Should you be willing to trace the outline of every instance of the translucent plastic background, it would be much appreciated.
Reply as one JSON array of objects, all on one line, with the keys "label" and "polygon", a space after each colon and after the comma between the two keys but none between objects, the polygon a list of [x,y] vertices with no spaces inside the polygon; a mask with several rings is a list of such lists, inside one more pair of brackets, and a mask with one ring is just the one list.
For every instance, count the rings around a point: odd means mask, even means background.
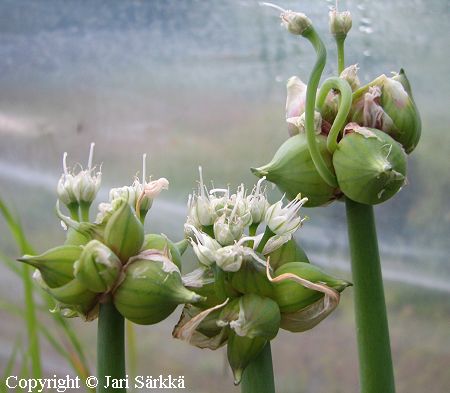
[{"label": "translucent plastic background", "polygon": [[[62,153],[67,150],[70,163],[86,163],[90,141],[96,142],[96,163],[102,163],[103,185],[100,199],[105,198],[110,187],[128,184],[140,170],[142,153],[149,154],[147,173],[170,179],[170,190],[162,194],[149,215],[148,230],[165,233],[175,239],[181,238],[187,196],[196,184],[198,164],[203,166],[205,178],[217,185],[238,186],[242,181],[250,188],[255,181],[248,168],[267,163],[287,135],[284,119],[285,82],[295,74],[307,81],[315,56],[309,42],[289,34],[279,25],[278,13],[253,1],[79,1],[63,2],[54,0],[26,1],[4,0],[0,2],[0,195],[20,216],[31,242],[41,252],[64,238],[54,211],[56,183],[60,175]],[[409,183],[396,197],[376,209],[399,392],[442,392],[449,383],[450,345],[449,322],[450,266],[448,260],[450,224],[448,159],[450,150],[448,97],[450,93],[448,71],[449,4],[447,0],[383,1],[340,1],[339,7],[353,12],[353,28],[347,39],[346,64],[359,63],[361,82],[405,68],[423,121],[423,138],[409,159]],[[281,392],[357,392],[357,364],[350,288],[343,295],[341,309],[311,332],[300,334],[280,334],[273,346],[278,385]],[[171,327],[178,315],[160,325],[138,329],[141,375],[185,374],[188,392],[233,391],[231,375],[226,372],[224,353],[196,349],[171,339]],[[350,279],[343,204],[303,211],[311,218],[299,233],[300,240],[314,261]],[[307,13],[329,47],[325,77],[336,72],[335,48],[328,32],[328,9],[334,1],[283,1],[280,6]],[[0,369],[19,330],[20,322],[4,313],[0,333]],[[0,295],[3,302],[21,302],[22,290],[18,279],[0,265]],[[94,366],[95,323],[75,322]],[[46,373],[63,373],[69,368],[49,349],[44,355]],[[0,245],[5,254],[16,258],[18,253],[2,221]],[[273,201],[281,196],[274,190]]]}]

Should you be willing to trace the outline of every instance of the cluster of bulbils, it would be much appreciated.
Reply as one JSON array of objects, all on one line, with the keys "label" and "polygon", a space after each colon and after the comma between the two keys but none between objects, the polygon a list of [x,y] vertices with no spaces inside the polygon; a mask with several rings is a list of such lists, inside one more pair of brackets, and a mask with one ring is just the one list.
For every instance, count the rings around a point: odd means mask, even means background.
[{"label": "cluster of bulbils", "polygon": [[[337,81],[325,81],[319,92],[312,91],[309,98],[314,109],[308,116],[314,117],[315,143],[326,171],[330,173],[331,181],[322,175],[311,153],[307,138],[306,122],[308,101],[306,97],[308,86],[295,76],[289,79],[287,86],[286,117],[290,138],[281,146],[269,164],[251,170],[259,177],[265,176],[268,180],[274,183],[292,200],[299,193],[308,197],[307,207],[321,206],[346,196],[357,202],[372,205],[383,202],[395,195],[406,182],[407,161],[405,155],[412,152],[417,145],[421,135],[421,121],[412,96],[410,84],[403,70],[391,77],[382,75],[362,87],[357,75],[358,65],[353,65],[343,70]],[[309,19],[303,14],[283,10],[281,17],[284,24],[291,33],[304,36],[317,45],[318,38]],[[330,30],[337,40],[344,40],[352,24],[350,13],[334,11],[330,12]],[[331,134],[334,127],[337,133]],[[325,62],[323,57],[322,71]]]},{"label": "cluster of bulbils", "polygon": [[[38,256],[25,255],[19,260],[31,265],[37,269],[34,276],[39,283],[57,302],[56,310],[67,317],[82,316],[87,320],[93,320],[98,316],[99,303],[112,301],[117,309],[125,318],[140,324],[154,324],[164,319],[173,312],[178,305],[202,300],[203,297],[183,287],[181,272],[181,258],[179,248],[186,248],[187,241],[175,245],[166,236],[155,234],[144,234],[143,223],[155,197],[163,190],[168,188],[168,181],[164,178],[147,182],[145,175],[145,154],[142,181],[136,179],[131,186],[110,189],[108,203],[99,203],[97,216],[94,222],[89,222],[89,209],[99,190],[101,173],[92,168],[93,143],[92,145],[87,170],[80,169],[77,173],[69,171],[66,164],[66,154],[64,154],[64,172],[58,184],[57,191],[58,197],[57,212],[66,231],[66,239],[63,245],[51,249]],[[66,217],[61,211],[59,202],[64,203],[71,215]]]},{"label": "cluster of bulbils", "polygon": [[201,168],[198,193],[190,196],[188,204],[189,213],[185,227],[185,233],[199,262],[199,267],[183,277],[183,283],[189,289],[203,296],[204,300],[194,304],[186,304],[179,322],[173,332],[173,336],[187,341],[196,347],[214,349],[227,345],[228,361],[233,371],[235,383],[238,384],[247,365],[260,354],[266,344],[276,336],[280,328],[293,332],[303,332],[315,326],[338,306],[341,291],[351,284],[346,281],[332,277],[310,263],[307,256],[292,237],[304,220],[298,212],[307,199],[297,196],[284,207],[282,199],[274,204],[269,204],[262,178],[248,196],[242,184],[233,195],[229,189],[213,189],[208,191],[203,182]]}]

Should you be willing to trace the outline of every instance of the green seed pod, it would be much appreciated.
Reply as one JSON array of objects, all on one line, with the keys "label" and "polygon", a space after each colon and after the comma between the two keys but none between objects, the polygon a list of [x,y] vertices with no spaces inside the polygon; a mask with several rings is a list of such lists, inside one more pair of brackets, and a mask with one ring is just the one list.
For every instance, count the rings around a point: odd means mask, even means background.
[{"label": "green seed pod", "polygon": [[179,304],[198,302],[205,299],[184,287],[178,267],[163,254],[152,250],[147,250],[130,260],[125,270],[125,277],[114,293],[113,299],[115,306],[124,317],[137,324],[155,324],[169,316]]},{"label": "green seed pod", "polygon": [[86,231],[84,232],[80,230],[78,230],[74,228],[68,228],[66,236],[66,239],[64,243],[66,245],[81,246],[86,244],[92,239],[92,235],[88,232]]},{"label": "green seed pod", "polygon": [[42,278],[47,286],[51,288],[59,287],[68,283],[74,278],[73,269],[74,262],[79,258],[82,252],[82,247],[66,245],[53,248],[37,256],[25,255],[17,261],[26,263],[34,267],[40,271]]},{"label": "green seed pod", "polygon": [[294,239],[290,239],[290,240],[283,244],[282,246],[266,255],[264,257],[269,258],[270,262],[270,266],[275,270],[282,265],[286,263],[298,261],[309,263],[309,259],[304,251]]},{"label": "green seed pod", "polygon": [[406,155],[401,145],[385,133],[379,130],[360,127],[354,123],[350,123],[345,129],[355,131],[345,135],[339,143],[333,157],[333,161],[339,186],[345,195],[356,202],[373,205],[383,202],[395,195],[405,183],[407,167]]},{"label": "green seed pod", "polygon": [[250,338],[246,337],[242,337],[233,332],[230,332],[228,337],[227,352],[228,361],[233,372],[234,380],[234,384],[237,385],[241,382],[243,372],[250,362],[256,358],[261,352],[268,341],[268,340],[262,337]]},{"label": "green seed pod", "polygon": [[[279,282],[274,283],[275,291],[275,299],[282,313],[291,313],[302,309],[310,305],[323,297],[323,293],[318,291],[307,288],[292,280],[284,280]],[[281,265],[275,272],[274,278],[285,274],[292,274],[309,281],[313,283],[323,283],[339,292],[343,291],[345,288],[351,284],[346,281],[335,278],[325,273],[317,267],[309,263],[299,262],[292,262]]]},{"label": "green seed pod", "polygon": [[[142,251],[153,249],[159,250],[160,251],[164,251],[166,248],[169,252],[171,261],[181,270],[181,254],[177,246],[169,239],[165,235],[155,234],[145,234],[144,241],[141,250]],[[187,240],[185,244],[188,244]]]},{"label": "green seed pod", "polygon": [[[252,172],[260,178],[264,176],[270,181],[276,184],[281,191],[286,194],[287,198],[291,200],[295,198],[299,194],[308,198],[308,202],[304,206],[311,207],[320,206],[328,203],[336,198],[336,190],[325,182],[319,174],[312,160],[308,147],[306,136],[303,132],[291,137],[281,145],[270,163],[258,168],[251,168]],[[329,168],[333,171],[332,164],[332,158],[326,147],[326,137],[322,135],[317,135],[316,138],[320,150]]]},{"label": "green seed pod", "polygon": [[248,294],[253,293],[262,296],[273,298],[274,294],[274,289],[272,283],[267,279],[266,272],[266,267],[260,262],[253,259],[250,259],[243,262],[240,269],[234,273],[230,273],[231,277],[231,286],[239,292],[243,294]]},{"label": "green seed pod", "polygon": [[99,293],[110,291],[116,282],[119,276],[122,264],[118,257],[106,246],[96,240],[92,240],[85,246],[79,259],[74,265],[74,271],[75,277],[91,291]]},{"label": "green seed pod", "polygon": [[104,233],[105,244],[118,256],[123,263],[127,262],[129,258],[137,254],[141,248],[144,240],[144,231],[143,226],[130,205],[124,200],[123,200],[120,206],[112,215],[107,222]]}]

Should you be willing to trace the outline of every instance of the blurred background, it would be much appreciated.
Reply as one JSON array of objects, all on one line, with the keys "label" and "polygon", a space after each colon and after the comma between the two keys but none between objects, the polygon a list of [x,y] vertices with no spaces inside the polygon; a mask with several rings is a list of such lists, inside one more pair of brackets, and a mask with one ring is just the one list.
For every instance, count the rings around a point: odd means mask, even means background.
[{"label": "blurred background", "polygon": [[[170,180],[170,190],[160,195],[149,214],[147,230],[166,234],[175,240],[182,238],[187,196],[196,185],[198,164],[203,166],[205,180],[219,186],[246,184],[250,189],[255,182],[248,168],[267,163],[287,136],[284,113],[286,79],[295,74],[307,81],[315,56],[310,43],[288,33],[281,27],[277,12],[254,1],[113,1],[1,0],[0,5],[0,196],[21,220],[29,240],[39,253],[62,242],[64,234],[54,213],[56,184],[62,171],[62,153],[68,151],[68,163],[86,165],[90,141],[96,143],[95,163],[102,163],[103,181],[99,201],[106,198],[110,187],[128,184],[141,169],[142,153],[149,155],[147,173]],[[347,39],[346,64],[360,64],[360,79],[364,84],[381,74],[406,69],[423,122],[422,141],[409,159],[409,184],[396,196],[376,210],[398,393],[441,393],[450,387],[450,266],[449,262],[450,206],[450,174],[449,170],[450,144],[448,99],[450,92],[448,47],[450,7],[448,0],[368,1],[339,1],[340,10],[351,10],[354,26]],[[312,331],[301,334],[282,332],[272,344],[278,391],[285,393],[357,393],[357,361],[351,288],[344,292],[339,309]],[[237,392],[226,364],[224,351],[201,350],[171,339],[171,331],[179,315],[179,310],[165,322],[154,326],[136,328],[138,365],[136,372],[141,375],[184,375],[188,393]],[[344,207],[340,202],[330,206],[302,211],[311,218],[297,236],[313,262],[345,278],[350,279]],[[328,11],[335,1],[282,1],[278,5],[308,14],[327,44],[329,60],[324,76],[336,74],[336,56],[333,39],[328,32]],[[0,372],[5,368],[16,339],[26,340],[23,320],[0,308]],[[0,304],[23,305],[22,281],[0,263]],[[96,323],[72,320],[91,367],[94,372]],[[44,374],[62,376],[73,371],[51,346],[42,342]],[[0,220],[0,249],[5,257],[16,258],[20,254],[4,222]],[[39,318],[44,322],[48,315],[43,305]],[[273,203],[280,196],[276,190],[270,192]]]}]

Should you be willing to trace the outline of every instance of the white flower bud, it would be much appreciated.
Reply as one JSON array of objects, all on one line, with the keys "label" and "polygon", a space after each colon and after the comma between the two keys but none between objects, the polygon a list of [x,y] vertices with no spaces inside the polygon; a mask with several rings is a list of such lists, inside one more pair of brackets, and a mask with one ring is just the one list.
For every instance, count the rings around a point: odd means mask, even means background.
[{"label": "white flower bud", "polygon": [[290,33],[297,35],[303,35],[308,29],[312,27],[312,22],[305,14],[288,10],[282,12],[281,17],[282,23],[287,29]]},{"label": "white flower bud", "polygon": [[352,20],[351,13],[348,11],[339,12],[335,9],[329,12],[329,23],[330,31],[333,35],[338,36],[336,35],[346,36],[350,30],[352,26]]},{"label": "white flower bud", "polygon": [[298,213],[303,204],[307,202],[309,198],[303,198],[299,195],[283,208],[281,200],[271,206],[266,210],[265,221],[272,232],[278,235],[285,235],[294,233],[301,225],[304,220],[300,216]]},{"label": "white flower bud", "polygon": [[225,215],[218,218],[214,224],[214,235],[216,240],[223,246],[231,245],[242,236],[245,227],[239,217],[227,218]]}]

